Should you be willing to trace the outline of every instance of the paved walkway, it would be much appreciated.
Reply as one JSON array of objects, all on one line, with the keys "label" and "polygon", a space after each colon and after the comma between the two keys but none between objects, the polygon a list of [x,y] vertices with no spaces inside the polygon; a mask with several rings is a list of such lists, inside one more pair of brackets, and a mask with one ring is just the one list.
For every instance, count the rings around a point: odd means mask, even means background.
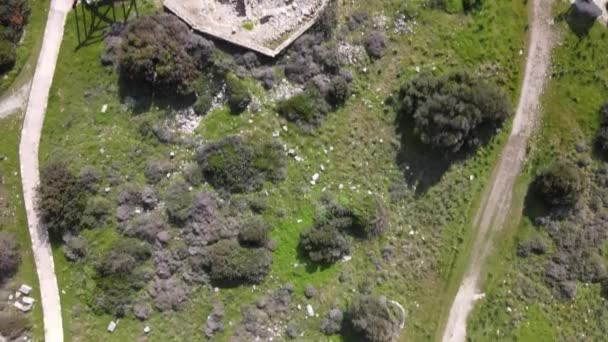
[{"label": "paved walkway", "polygon": [[45,341],[50,342],[63,342],[63,331],[59,291],[55,273],[52,252],[46,229],[40,225],[38,216],[35,210],[35,189],[39,181],[38,159],[39,143],[51,85],[62,40],[67,13],[71,6],[71,0],[52,0],[44,34],[43,42],[32,83],[29,95],[19,148],[22,183],[29,230],[31,238],[37,272],[39,279],[41,302],[43,310]]}]

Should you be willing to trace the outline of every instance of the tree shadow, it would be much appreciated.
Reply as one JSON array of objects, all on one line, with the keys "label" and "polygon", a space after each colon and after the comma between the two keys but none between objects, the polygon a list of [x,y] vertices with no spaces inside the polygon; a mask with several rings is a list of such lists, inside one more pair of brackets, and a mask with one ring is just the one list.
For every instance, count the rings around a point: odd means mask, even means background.
[{"label": "tree shadow", "polygon": [[551,208],[549,208],[539,194],[539,186],[537,182],[533,181],[529,186],[524,201],[524,205],[523,214],[530,219],[530,221],[536,223],[541,218],[549,216],[551,213]]},{"label": "tree shadow", "polygon": [[194,93],[186,95],[159,93],[155,90],[153,86],[145,82],[133,80],[127,78],[121,75],[119,78],[119,96],[121,103],[126,104],[134,115],[138,115],[149,111],[154,107],[167,110],[181,110],[192,106],[196,100],[196,96]]},{"label": "tree shadow", "polygon": [[488,144],[494,135],[498,126],[494,124],[486,124],[478,128],[477,137],[478,144],[474,146],[463,146],[458,152],[443,151],[421,142],[414,129],[415,125],[414,121],[412,117],[406,117],[405,114],[399,113],[397,117],[397,133],[401,135],[401,147],[397,155],[397,163],[401,167],[405,177],[406,182],[410,185],[415,186],[415,192],[417,196],[423,195],[432,187],[441,181],[444,175],[453,164],[464,162],[474,154],[479,146],[484,146]]},{"label": "tree shadow", "polygon": [[[578,9],[576,5],[572,4],[566,12],[560,13],[557,17],[558,21],[565,21],[569,27],[572,32],[580,39],[582,39],[587,36],[589,32],[597,20],[596,21],[597,17],[594,17],[595,14],[587,12],[586,9]],[[589,11],[592,11],[593,7],[598,9],[596,5],[590,2],[590,7]],[[601,9],[599,13],[601,16]]]},{"label": "tree shadow", "polygon": [[[105,38],[105,32],[112,27],[113,24],[119,22],[126,22],[133,12],[139,17],[136,0],[124,0],[120,1],[110,0],[105,0],[90,4],[83,2],[82,4],[73,6],[78,43],[76,50],[81,48],[99,43]],[[120,3],[121,5],[118,12],[114,3]],[[124,6],[127,1],[129,2],[129,6]]]}]

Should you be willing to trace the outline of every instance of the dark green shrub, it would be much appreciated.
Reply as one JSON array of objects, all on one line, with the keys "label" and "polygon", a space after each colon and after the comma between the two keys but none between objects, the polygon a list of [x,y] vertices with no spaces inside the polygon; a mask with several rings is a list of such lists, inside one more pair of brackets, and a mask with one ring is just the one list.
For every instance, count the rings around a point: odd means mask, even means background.
[{"label": "dark green shrub", "polygon": [[77,261],[85,258],[88,252],[88,245],[86,239],[80,236],[65,235],[63,238],[64,243],[63,248],[64,255],[68,261]]},{"label": "dark green shrub", "polygon": [[344,235],[340,230],[330,223],[322,225],[316,226],[303,232],[300,237],[300,247],[304,254],[313,261],[323,263],[333,263],[338,261],[350,253],[350,246],[348,241]]},{"label": "dark green shrub", "polygon": [[400,330],[400,325],[405,318],[402,313],[396,305],[388,301],[384,296],[372,295],[360,295],[352,300],[348,308],[347,315],[347,319],[354,332],[365,341],[374,342],[388,342],[393,341],[398,337]]},{"label": "dark green shrub", "polygon": [[172,163],[168,160],[150,160],[146,163],[146,167],[144,171],[145,176],[148,182],[152,184],[156,184],[166,177],[168,173],[170,173],[173,169]]},{"label": "dark green shrub", "polygon": [[278,145],[270,144],[258,146],[245,142],[241,137],[232,136],[205,146],[198,152],[197,159],[204,177],[212,186],[223,192],[234,193],[240,193],[256,191],[261,188],[265,180],[278,181],[284,179],[285,158]]},{"label": "dark green shrub", "polygon": [[102,227],[109,221],[113,207],[110,201],[103,197],[91,197],[87,202],[86,208],[83,214],[82,221],[82,228],[98,228]]},{"label": "dark green shrub", "polygon": [[401,107],[400,112],[404,127],[408,126],[408,120],[413,119],[415,131],[423,143],[439,148],[455,152],[464,147],[474,147],[480,144],[484,133],[490,133],[510,115],[512,110],[510,102],[506,95],[496,86],[462,72],[458,72],[439,77],[434,77],[428,74],[421,75],[412,79],[402,87],[399,94]]},{"label": "dark green shrub", "polygon": [[605,103],[600,110],[600,117],[601,123],[596,139],[596,144],[600,151],[604,156],[604,157],[608,157],[608,103]]},{"label": "dark green shrub", "polygon": [[190,40],[191,33],[186,24],[179,20],[176,16],[168,14],[149,16],[143,16],[131,21],[122,33],[123,41],[118,57],[118,67],[122,77],[131,81],[144,83],[156,90],[168,95],[176,94],[185,95],[193,93],[192,84],[198,77],[197,61],[189,55],[186,49]]},{"label": "dark green shrub", "polygon": [[368,35],[365,41],[365,48],[367,53],[370,57],[374,59],[378,59],[383,56],[387,46],[387,39],[385,35],[382,31],[371,31]]},{"label": "dark green shrub", "polygon": [[212,281],[219,284],[229,286],[244,284],[260,284],[268,274],[272,263],[271,252],[263,248],[243,248],[234,240],[222,240],[208,247],[207,254],[207,266],[209,270],[209,274]]},{"label": "dark green shrub", "polygon": [[21,261],[21,258],[17,242],[14,234],[6,232],[0,232],[0,284],[7,279],[16,273],[17,270]]},{"label": "dark green shrub", "polygon": [[535,180],[535,186],[541,197],[547,204],[555,206],[572,206],[576,204],[583,190],[583,180],[577,167],[569,161],[560,161],[555,163],[541,173]]},{"label": "dark green shrub", "polygon": [[145,284],[145,278],[143,272],[139,269],[150,256],[150,249],[147,244],[133,239],[123,239],[116,242],[111,248],[101,256],[95,266],[96,271],[95,282],[95,289],[92,300],[90,304],[97,313],[105,313],[120,317],[124,316],[128,311],[135,295]]},{"label": "dark green shrub", "polygon": [[16,49],[15,45],[11,42],[6,40],[0,40],[0,73],[4,73],[10,70],[14,65],[16,61]]},{"label": "dark green shrub", "polygon": [[350,88],[349,84],[343,76],[334,76],[331,81],[327,96],[328,103],[335,107],[338,107],[342,105],[347,101],[350,96]]},{"label": "dark green shrub", "polygon": [[42,222],[46,224],[50,234],[58,237],[67,231],[77,231],[80,227],[82,216],[86,206],[86,195],[84,189],[77,178],[63,163],[57,162],[51,162],[43,167],[40,172],[40,183],[37,189],[37,204]]},{"label": "dark green shrub", "polygon": [[240,243],[245,246],[260,247],[265,246],[269,238],[270,228],[263,218],[260,216],[254,216],[252,217],[243,219],[239,229],[239,234],[238,238]]},{"label": "dark green shrub", "polygon": [[288,99],[278,102],[276,109],[279,114],[288,120],[306,128],[315,126],[319,124],[327,113],[328,109],[327,104],[324,99],[320,96],[318,89],[315,87],[309,87],[303,92],[295,95]]},{"label": "dark green shrub", "polygon": [[3,0],[0,4],[0,24],[2,27],[2,34],[3,38],[15,44],[17,44],[21,38],[24,28],[28,21],[30,13],[29,5],[27,0]]},{"label": "dark green shrub", "polygon": [[246,110],[252,100],[252,97],[247,87],[242,80],[232,73],[228,73],[226,77],[226,85],[227,103],[230,109],[233,114],[239,114]]},{"label": "dark green shrub", "polygon": [[177,224],[184,224],[190,216],[191,212],[191,206],[193,198],[193,195],[185,181],[179,179],[172,182],[167,188],[165,196],[165,204],[167,212],[171,220]]}]

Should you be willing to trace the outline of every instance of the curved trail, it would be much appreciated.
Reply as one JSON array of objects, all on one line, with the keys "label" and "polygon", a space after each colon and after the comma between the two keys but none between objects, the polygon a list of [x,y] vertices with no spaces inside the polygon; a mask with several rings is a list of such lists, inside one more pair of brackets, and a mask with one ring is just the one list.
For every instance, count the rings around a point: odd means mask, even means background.
[{"label": "curved trail", "polygon": [[551,61],[551,52],[556,39],[552,29],[552,8],[553,0],[533,0],[531,6],[531,32],[524,81],[516,114],[510,136],[500,158],[498,166],[494,172],[491,182],[486,189],[483,200],[475,218],[476,236],[467,267],[460,286],[452,304],[442,337],[442,342],[460,342],[465,341],[467,331],[466,326],[468,316],[473,308],[475,300],[479,298],[480,277],[482,269],[491,250],[491,244],[496,233],[504,226],[511,204],[513,187],[525,159],[527,143],[539,113],[540,98],[546,79],[546,74]]},{"label": "curved trail", "polygon": [[72,0],[52,0],[44,34],[43,42],[29,94],[25,117],[23,125],[19,150],[23,192],[29,230],[40,287],[41,302],[43,311],[45,342],[63,342],[63,331],[60,300],[51,247],[45,227],[41,226],[35,208],[35,188],[39,182],[38,161],[39,143],[51,85],[62,40],[67,13],[71,6]]}]

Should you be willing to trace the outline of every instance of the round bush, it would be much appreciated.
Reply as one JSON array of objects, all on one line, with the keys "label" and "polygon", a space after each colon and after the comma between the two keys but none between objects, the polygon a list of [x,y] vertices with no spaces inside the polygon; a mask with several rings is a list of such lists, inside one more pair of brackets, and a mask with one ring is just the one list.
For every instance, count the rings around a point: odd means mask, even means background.
[{"label": "round bush", "polygon": [[404,127],[412,126],[407,120],[413,119],[415,132],[423,143],[442,149],[458,153],[463,147],[474,147],[480,145],[484,137],[493,132],[512,112],[510,101],[503,91],[496,86],[462,72],[458,72],[439,77],[434,77],[428,74],[424,74],[412,79],[400,89],[400,112]]},{"label": "round bush", "polygon": [[300,238],[300,247],[302,250],[312,261],[324,263],[333,263],[338,261],[350,252],[350,247],[347,239],[336,227],[330,224],[326,224],[303,231]]},{"label": "round bush", "polygon": [[260,284],[268,274],[272,263],[271,253],[267,249],[261,248],[243,248],[234,240],[222,240],[210,246],[207,250],[207,265],[210,277],[213,282],[226,286],[232,286],[244,284]]},{"label": "round bush", "polygon": [[577,203],[583,189],[583,180],[577,167],[569,161],[561,161],[555,163],[541,173],[535,180],[537,190],[542,198],[547,204],[555,206],[572,206]]},{"label": "round bush", "polygon": [[364,341],[375,342],[390,342],[395,340],[399,334],[401,321],[405,319],[399,309],[395,304],[388,302],[384,296],[372,295],[362,295],[353,299],[348,308],[347,317],[352,328]]},{"label": "round bush", "polygon": [[239,79],[235,74],[229,73],[226,77],[226,83],[227,103],[230,109],[233,114],[239,114],[246,110],[252,100],[252,97],[247,87],[242,80]]},{"label": "round bush", "polygon": [[269,238],[270,228],[261,216],[255,216],[248,219],[244,219],[239,230],[239,234],[238,238],[240,243],[246,246],[261,247],[265,246]]}]

